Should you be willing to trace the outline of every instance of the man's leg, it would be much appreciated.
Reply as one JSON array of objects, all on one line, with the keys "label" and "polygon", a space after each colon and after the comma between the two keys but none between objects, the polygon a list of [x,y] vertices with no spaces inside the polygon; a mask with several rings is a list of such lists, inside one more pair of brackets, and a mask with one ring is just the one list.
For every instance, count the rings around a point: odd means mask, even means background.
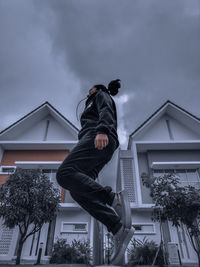
[{"label": "man's leg", "polygon": [[[59,184],[66,189],[70,191],[73,198],[86,210],[94,217],[106,225],[108,229],[112,229],[114,226],[114,230],[120,227],[120,218],[111,207],[106,206],[106,203],[111,205],[114,197],[114,193],[112,192],[112,188],[108,186],[104,187],[95,181],[96,177],[97,177],[99,172],[103,167],[111,158],[115,150],[116,146],[115,140],[111,137],[109,139],[109,144],[102,150],[98,150],[94,145],[94,140],[95,136],[94,134],[88,135],[82,138],[77,145],[72,150],[63,162],[59,168],[56,177]],[[91,176],[87,175],[90,174]]]},{"label": "man's leg", "polygon": [[121,218],[117,215],[116,217],[116,213],[110,212],[111,208],[102,203],[98,202],[92,202],[82,197],[81,197],[73,192],[70,192],[71,195],[74,200],[85,210],[92,216],[96,219],[98,220],[102,223],[107,227],[108,232],[112,232],[113,235],[121,228],[122,224]]}]

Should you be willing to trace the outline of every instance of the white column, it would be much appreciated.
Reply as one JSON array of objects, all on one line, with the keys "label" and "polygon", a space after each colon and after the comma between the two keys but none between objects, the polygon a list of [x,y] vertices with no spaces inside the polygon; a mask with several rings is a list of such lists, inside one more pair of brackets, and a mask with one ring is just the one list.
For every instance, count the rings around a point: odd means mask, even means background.
[{"label": "white column", "polygon": [[0,163],[1,161],[3,156],[4,150],[1,145],[0,148]]},{"label": "white column", "polygon": [[133,151],[133,163],[135,167],[136,168],[132,168],[135,169],[136,184],[137,194],[137,200],[139,205],[143,204],[142,203],[142,197],[141,186],[140,181],[139,170],[138,161],[137,150],[136,145],[133,141],[132,145]]},{"label": "white column", "polygon": [[[91,216],[90,221],[90,237],[89,235],[90,243],[90,247],[93,248],[93,243],[94,239],[93,241],[94,237],[94,217]],[[93,250],[92,252],[92,258],[93,256]]]}]

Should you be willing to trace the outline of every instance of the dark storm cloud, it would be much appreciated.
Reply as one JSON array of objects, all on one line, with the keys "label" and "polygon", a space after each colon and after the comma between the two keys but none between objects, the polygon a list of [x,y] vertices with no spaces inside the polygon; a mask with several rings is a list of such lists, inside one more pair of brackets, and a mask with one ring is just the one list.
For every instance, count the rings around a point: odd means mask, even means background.
[{"label": "dark storm cloud", "polygon": [[[88,87],[97,82],[103,82],[107,83],[112,79],[120,77],[122,81],[122,92],[130,97],[123,107],[124,115],[120,118],[124,120],[126,129],[129,133],[168,99],[173,101],[199,116],[200,114],[198,106],[200,78],[200,55],[199,51],[200,43],[200,21],[198,0],[189,1],[185,0],[165,1],[156,0],[146,1],[119,1],[114,0],[88,1],[64,1],[48,1],[49,10],[47,10],[47,2],[40,2],[41,14],[45,15],[46,27],[52,40],[54,54],[62,55],[67,65],[80,78],[84,94],[88,89]],[[194,104],[188,103],[188,99]]]},{"label": "dark storm cloud", "polygon": [[[106,0],[97,1],[89,0],[43,0],[23,1],[0,0],[0,34],[1,38],[0,51],[0,85],[2,97],[0,101],[1,114],[4,114],[4,121],[0,123],[2,127],[10,124],[9,120],[18,114],[18,119],[43,102],[47,100],[57,108],[70,120],[80,128],[75,116],[75,107],[79,100],[85,97],[89,89],[93,84],[100,83],[107,85],[110,80],[117,78],[122,79],[122,87],[119,95],[115,98],[119,113],[119,131],[122,144],[128,135],[150,115],[168,99],[183,107],[195,115],[199,117],[200,81],[200,14],[198,0]],[[12,103],[12,108],[18,111],[17,113],[8,108],[7,103]],[[82,101],[79,113],[83,107]]]},{"label": "dark storm cloud", "polygon": [[[76,95],[80,84],[75,80],[74,75],[72,75],[66,66],[64,67],[61,59],[52,57],[51,46],[51,42],[48,35],[43,31],[38,18],[38,12],[32,1],[22,1],[0,0],[0,88],[0,109],[1,113],[0,130],[2,130],[34,109],[47,100],[62,112],[66,112],[69,120],[75,121],[74,114],[70,111],[75,107],[73,102],[77,101]],[[66,104],[66,100],[63,95],[71,85],[75,89],[71,100]]]}]

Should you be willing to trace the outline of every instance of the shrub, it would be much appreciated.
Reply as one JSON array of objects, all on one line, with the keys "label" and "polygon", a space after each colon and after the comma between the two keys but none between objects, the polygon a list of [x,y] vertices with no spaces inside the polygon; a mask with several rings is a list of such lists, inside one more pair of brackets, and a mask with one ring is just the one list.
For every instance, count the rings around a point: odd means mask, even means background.
[{"label": "shrub", "polygon": [[81,242],[80,240],[78,241],[74,239],[71,245],[66,243],[66,239],[58,238],[56,243],[54,245],[51,258],[49,263],[55,263],[59,264],[68,263],[79,263],[90,264],[91,257],[90,256],[91,250],[89,242],[89,240],[85,241],[85,240]]},{"label": "shrub", "polygon": [[77,252],[77,256],[75,264],[76,263],[82,263],[89,264],[91,259],[91,250],[89,240],[85,241],[84,239],[82,242],[79,240],[78,241],[74,239],[72,242],[72,245],[71,245],[73,249]]},{"label": "shrub", "polygon": [[[129,266],[140,265],[150,265],[152,264],[158,248],[158,245],[153,241],[148,241],[145,236],[143,239],[143,240],[133,238],[135,239],[131,240],[131,247],[127,249],[129,261],[128,264]],[[160,250],[157,257],[155,264],[159,265],[160,266],[164,266],[164,261],[162,251]]]}]

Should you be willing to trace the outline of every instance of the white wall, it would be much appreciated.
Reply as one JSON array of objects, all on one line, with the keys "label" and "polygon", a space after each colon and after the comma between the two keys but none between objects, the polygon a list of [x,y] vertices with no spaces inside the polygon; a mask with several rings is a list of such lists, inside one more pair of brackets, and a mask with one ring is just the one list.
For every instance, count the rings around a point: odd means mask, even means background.
[{"label": "white wall", "polygon": [[[33,235],[29,236],[25,242],[23,248],[22,253],[22,257],[20,258],[37,258],[37,256],[35,256],[35,254],[37,247],[38,238],[39,238],[39,242],[38,245],[39,245],[38,249],[39,251],[40,243],[43,242],[42,256],[45,252],[47,238],[48,228],[49,223],[47,223],[43,225],[41,229],[40,235],[39,236],[39,231],[35,233],[35,238],[33,243],[32,254],[30,255],[31,248],[33,237]],[[27,231],[29,232],[32,228],[33,230],[33,225],[32,223],[29,227],[30,230]]]},{"label": "white wall", "polygon": [[[181,230],[181,227],[179,227],[179,234],[181,238],[179,242],[177,227],[172,226],[172,222],[169,222],[170,233],[172,241],[171,239],[171,241],[177,244],[178,244],[178,246],[181,258],[183,262],[198,262],[198,260],[197,255],[192,246],[188,236],[186,229],[184,225],[184,233],[182,228]],[[181,249],[182,246],[182,251]],[[181,240],[181,244],[180,242]],[[188,253],[187,251],[188,249]],[[188,254],[189,252],[189,256]]]},{"label": "white wall", "polygon": [[[78,209],[76,210],[78,211],[66,210],[60,211],[57,217],[56,222],[55,232],[54,239],[54,243],[56,243],[57,237],[67,239],[67,243],[72,243],[70,242],[74,239],[78,240],[83,238],[85,239],[90,238],[90,221],[91,216],[85,211]],[[76,223],[88,222],[88,233],[72,233],[74,234],[68,233],[61,233],[61,223],[63,222],[78,222]]]},{"label": "white wall", "polygon": [[163,151],[149,151],[148,154],[149,165],[151,166],[151,163],[154,161],[164,162],[171,161],[200,161],[200,151],[198,150],[167,150]]},{"label": "white wall", "polygon": [[170,137],[168,127],[166,121],[167,119],[169,122],[169,126],[174,140],[195,140],[200,138],[200,135],[199,135],[186,125],[179,121],[166,114],[160,118],[156,120],[152,123],[148,125],[148,124],[135,136],[134,140],[145,141],[153,141],[153,140],[157,141],[161,141],[161,140],[165,141],[170,140]]},{"label": "white wall", "polygon": [[[8,261],[11,260],[14,254],[15,249],[18,235],[18,227],[16,227],[12,229],[7,228],[2,225],[3,221],[4,220],[0,218],[0,252],[2,252],[5,254],[1,254],[0,257],[0,263],[4,261]],[[5,253],[6,252],[8,253]]]},{"label": "white wall", "polygon": [[178,121],[174,119],[170,119],[170,124],[171,130],[175,141],[176,140],[195,140],[200,138],[200,135],[198,135],[190,128],[186,125],[185,125]]},{"label": "white wall", "polygon": [[[200,161],[200,151],[198,150],[166,150],[164,151],[160,150],[156,151],[149,151],[146,153],[138,153],[139,178],[143,172],[150,174],[150,170],[152,162],[160,161],[160,162],[181,161]],[[142,183],[142,179],[140,177],[141,190],[142,198],[142,202],[146,204],[151,203],[152,203],[152,199],[149,194],[150,194],[150,190],[143,185]]]},{"label": "white wall", "polygon": [[160,236],[159,223],[157,222],[153,222],[151,219],[151,211],[147,210],[146,211],[138,210],[133,209],[132,212],[132,223],[133,225],[138,223],[148,223],[155,224],[155,234],[139,234],[135,233],[133,237],[134,238],[142,240],[144,237],[145,236],[149,241],[154,240],[158,245],[160,241]]},{"label": "white wall", "polygon": [[168,131],[166,121],[165,122],[166,117],[164,116],[154,121],[152,124],[148,125],[142,130],[141,129],[141,133],[138,133],[137,137],[133,139],[136,140],[141,140],[139,141],[148,140],[150,141],[155,140],[170,140]]},{"label": "white wall", "polygon": [[70,132],[55,120],[52,116],[49,115],[32,125],[30,125],[30,128],[26,129],[16,137],[16,140],[24,140],[26,141],[31,140],[29,141],[34,140],[43,141],[43,140],[45,133],[47,124],[47,120],[49,120],[49,124],[48,129],[46,141],[55,140],[73,140],[75,139]]},{"label": "white wall", "polygon": [[114,153],[110,161],[105,165],[104,165],[103,169],[99,172],[99,183],[103,186],[111,186],[114,192],[116,192],[117,174],[117,167],[119,152],[119,147]]},{"label": "white wall", "polygon": [[141,189],[142,199],[142,203],[145,204],[151,204],[152,202],[152,198],[150,196],[150,189],[143,185],[141,177],[141,174],[144,172],[148,174],[149,174],[148,161],[147,154],[145,153],[138,153],[138,159],[139,173]]}]

